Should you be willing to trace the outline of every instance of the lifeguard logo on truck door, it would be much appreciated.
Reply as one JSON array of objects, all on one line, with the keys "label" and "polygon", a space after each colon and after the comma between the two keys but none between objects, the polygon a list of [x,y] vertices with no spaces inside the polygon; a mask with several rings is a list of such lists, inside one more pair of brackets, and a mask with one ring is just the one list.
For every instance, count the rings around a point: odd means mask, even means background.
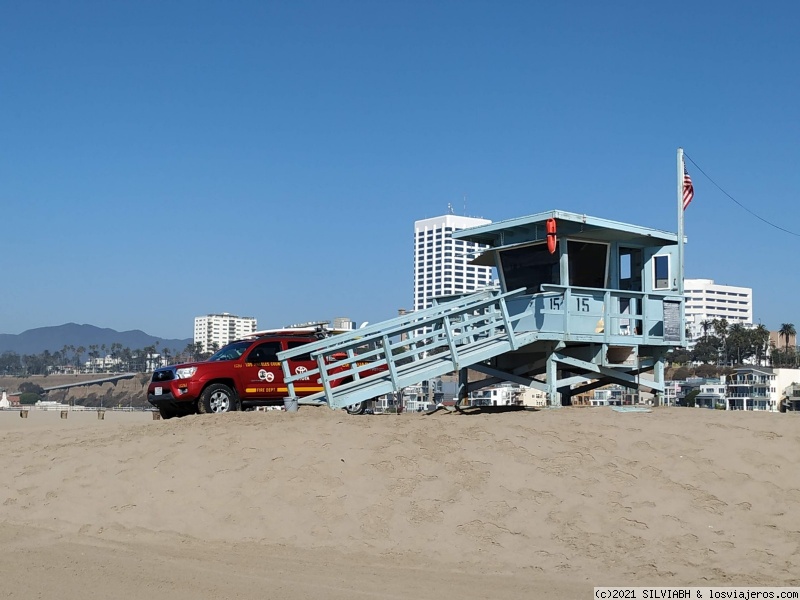
[{"label": "lifeguard logo on truck door", "polygon": [[260,369],[258,373],[258,375],[259,379],[263,381],[272,382],[274,379],[274,374],[271,372],[269,372],[264,369]]}]

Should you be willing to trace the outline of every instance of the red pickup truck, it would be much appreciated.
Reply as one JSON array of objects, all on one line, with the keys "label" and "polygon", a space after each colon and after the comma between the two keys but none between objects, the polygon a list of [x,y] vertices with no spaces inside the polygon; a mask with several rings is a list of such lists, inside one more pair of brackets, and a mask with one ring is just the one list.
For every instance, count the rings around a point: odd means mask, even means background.
[{"label": "red pickup truck", "polygon": [[[147,399],[165,419],[195,413],[218,413],[240,410],[259,405],[282,404],[288,393],[281,365],[276,356],[278,352],[288,350],[318,340],[317,336],[307,333],[298,334],[282,333],[260,335],[228,344],[204,361],[174,365],[157,369],[153,373],[147,392]],[[308,355],[301,355],[288,362],[291,373],[296,374],[315,369],[318,364]],[[321,382],[297,380],[294,385],[296,396],[307,396],[323,390]],[[350,414],[361,414],[367,409],[368,400],[345,408]]]}]

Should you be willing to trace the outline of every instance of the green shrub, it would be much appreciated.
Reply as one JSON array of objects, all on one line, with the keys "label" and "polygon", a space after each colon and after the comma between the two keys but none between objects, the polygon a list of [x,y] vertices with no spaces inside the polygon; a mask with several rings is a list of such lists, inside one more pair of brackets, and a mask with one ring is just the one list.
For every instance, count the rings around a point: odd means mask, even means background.
[{"label": "green shrub", "polygon": [[41,399],[37,393],[31,392],[25,392],[20,395],[20,404],[25,405],[33,405]]},{"label": "green shrub", "polygon": [[688,407],[695,407],[696,403],[696,396],[699,395],[700,391],[699,389],[694,389],[686,394],[685,401],[685,405]]},{"label": "green shrub", "polygon": [[44,389],[39,385],[35,383],[31,382],[24,382],[19,385],[19,391],[23,393],[33,393],[39,395],[43,393]]}]

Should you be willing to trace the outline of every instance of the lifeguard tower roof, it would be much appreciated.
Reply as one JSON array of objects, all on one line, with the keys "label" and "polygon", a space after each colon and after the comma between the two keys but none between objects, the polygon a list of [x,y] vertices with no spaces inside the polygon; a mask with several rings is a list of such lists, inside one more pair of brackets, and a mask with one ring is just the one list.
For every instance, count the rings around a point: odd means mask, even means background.
[{"label": "lifeguard tower roof", "polygon": [[491,246],[495,249],[503,249],[517,243],[541,241],[546,240],[546,223],[548,219],[556,219],[558,237],[568,236],[574,239],[584,238],[601,241],[613,241],[645,247],[652,246],[665,246],[677,244],[678,239],[677,234],[649,228],[571,212],[552,210],[532,215],[501,221],[453,232],[452,237],[456,239],[463,239]]}]

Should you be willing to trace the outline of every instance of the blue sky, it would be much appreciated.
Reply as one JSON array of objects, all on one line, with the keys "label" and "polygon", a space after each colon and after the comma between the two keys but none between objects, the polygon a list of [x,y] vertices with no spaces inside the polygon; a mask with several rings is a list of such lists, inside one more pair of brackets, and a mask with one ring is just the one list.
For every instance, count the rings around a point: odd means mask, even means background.
[{"label": "blue sky", "polygon": [[[502,220],[557,208],[676,232],[675,150],[680,146],[721,188],[762,217],[800,234],[800,95],[798,77],[800,4],[793,2],[486,2],[467,1],[117,2],[105,1],[5,2],[0,25],[0,271],[3,283],[0,334],[74,322],[177,338],[191,338],[194,316],[221,311],[258,318],[260,328],[341,316],[375,323],[411,306],[413,221],[446,213],[449,202],[459,214]],[[686,276],[753,288],[755,319],[776,330],[784,321],[800,325],[800,279],[793,273],[800,239],[767,226],[733,203],[688,162],[697,194],[686,215]]]}]

